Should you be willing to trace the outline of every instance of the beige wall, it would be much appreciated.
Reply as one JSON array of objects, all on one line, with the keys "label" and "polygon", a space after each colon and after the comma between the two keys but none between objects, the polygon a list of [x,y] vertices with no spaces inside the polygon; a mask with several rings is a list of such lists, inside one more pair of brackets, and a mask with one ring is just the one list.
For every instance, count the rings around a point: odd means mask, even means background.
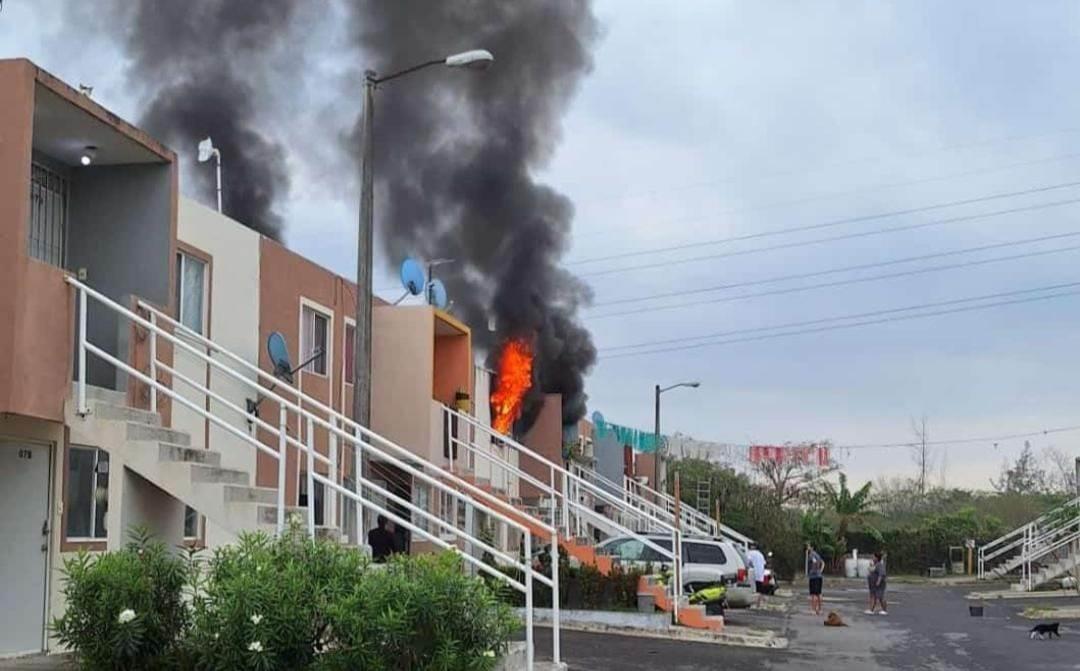
[{"label": "beige wall", "polygon": [[434,312],[426,306],[391,307],[383,306],[373,309],[372,357],[373,361],[372,429],[425,459],[438,464],[444,463],[440,447],[437,452],[433,443],[432,420],[427,416],[432,405],[434,346],[433,336]]}]

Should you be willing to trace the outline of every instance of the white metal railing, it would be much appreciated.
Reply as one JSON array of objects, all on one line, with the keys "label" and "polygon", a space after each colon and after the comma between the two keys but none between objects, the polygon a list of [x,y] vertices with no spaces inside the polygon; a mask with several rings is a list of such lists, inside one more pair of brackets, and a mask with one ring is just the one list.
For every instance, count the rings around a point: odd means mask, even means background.
[{"label": "white metal railing", "polygon": [[1037,586],[1032,564],[1050,555],[1066,549],[1075,552],[1077,543],[1080,539],[1080,515],[1039,534],[1031,530],[1027,535],[1023,546],[1021,566],[1022,576],[1021,582],[1026,590],[1030,591]]},{"label": "white metal railing", "polygon": [[[1013,570],[1025,562],[1033,540],[1051,533],[1080,515],[1080,496],[1051,510],[1032,521],[1020,526],[981,546],[978,551],[977,568],[977,577],[982,580],[1000,570],[988,565],[996,559],[1003,558],[1001,565],[1005,572]],[[1015,550],[1020,553],[1004,557]],[[1066,511],[1073,509],[1071,517]]]},{"label": "white metal railing", "polygon": [[[560,527],[567,538],[578,536],[589,526],[600,529],[607,529],[610,533],[632,537],[670,561],[673,567],[673,616],[677,622],[680,603],[682,568],[681,529],[661,519],[653,519],[652,529],[643,533],[630,528],[617,519],[604,515],[585,503],[589,500],[611,507],[617,512],[637,513],[621,497],[585,479],[467,414],[444,405],[445,431],[451,444],[450,455],[452,469],[454,464],[454,446],[462,447],[473,460],[486,460],[493,468],[500,468],[517,477],[520,483],[532,485],[548,503],[550,524]],[[501,450],[489,451],[475,445],[476,434],[485,435],[492,441],[515,452],[518,456],[517,466],[499,455]],[[672,537],[672,549],[665,548],[646,537],[653,530]],[[537,464],[546,474],[546,480],[528,472],[527,463]],[[458,430],[453,430],[456,419]]]},{"label": "white metal railing", "polygon": [[[557,529],[518,511],[508,514],[509,505],[451,473],[440,471],[435,476],[413,463],[415,455],[308,396],[183,325],[142,300],[137,306],[150,314],[146,319],[70,276],[66,279],[77,293],[77,337],[76,402],[79,415],[87,415],[87,354],[91,354],[150,387],[151,408],[157,410],[159,394],[189,409],[248,446],[278,460],[277,531],[284,531],[285,515],[286,453],[290,445],[306,458],[308,491],[307,522],[310,535],[315,535],[314,486],[316,482],[357,505],[356,526],[359,541],[360,510],[368,510],[385,517],[442,548],[457,552],[469,565],[525,593],[527,666],[533,669],[533,580],[537,580],[553,590],[553,659],[560,660]],[[526,557],[521,560],[445,520],[399,496],[364,476],[358,467],[353,490],[341,485],[338,453],[350,446],[359,465],[365,454],[393,464],[409,475],[521,533]],[[148,332],[151,356],[149,375],[87,340],[88,303],[91,299]],[[272,425],[236,403],[176,370],[175,366],[157,358],[159,337],[264,398],[279,404],[279,424]],[[532,533],[539,529],[555,541],[551,578],[533,569],[531,559]],[[248,434],[207,409],[207,398],[275,437],[274,446],[259,439],[257,431]],[[481,550],[523,572],[524,582],[503,573],[459,548],[456,543]],[[203,396],[203,403],[193,402],[159,379],[159,370]],[[318,452],[314,446],[315,427],[328,431],[328,457]],[[301,441],[287,432],[291,414],[306,426],[306,441]],[[413,522],[413,515],[448,533],[453,543]],[[369,491],[409,512],[409,519],[372,499]],[[256,376],[248,378],[213,355],[218,353]],[[184,337],[180,337],[159,325],[161,320]],[[191,338],[207,349],[206,353],[188,343]],[[317,472],[316,462],[327,468],[328,476]],[[272,382],[275,390],[261,385],[259,380]]]},{"label": "white metal railing", "polygon": [[676,508],[680,511],[681,522],[701,534],[713,537],[720,537],[743,547],[744,551],[748,550],[754,540],[731,527],[711,518],[706,514],[682,502],[677,506],[674,496],[652,488],[627,476],[624,476],[624,485],[628,491],[633,493],[637,501],[658,501],[661,509],[666,510],[668,514],[674,515]]}]

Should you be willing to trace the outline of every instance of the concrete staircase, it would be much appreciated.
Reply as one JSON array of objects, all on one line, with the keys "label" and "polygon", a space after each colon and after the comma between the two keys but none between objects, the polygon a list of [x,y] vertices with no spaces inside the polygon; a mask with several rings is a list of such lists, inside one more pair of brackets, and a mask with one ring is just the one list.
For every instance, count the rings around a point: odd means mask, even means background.
[{"label": "concrete staircase", "polygon": [[[1032,571],[1030,582],[1030,589],[1035,589],[1052,581],[1067,575],[1073,574],[1077,567],[1074,563],[1074,552],[1067,547],[1061,550],[1041,558],[1037,569]],[[1022,582],[1010,584],[1010,589],[1014,591],[1027,591],[1028,587]],[[1080,556],[1075,559],[1080,563]]]},{"label": "concrete staircase", "polygon": [[[126,394],[102,388],[87,386],[87,395],[90,412],[85,416],[78,416],[73,394],[65,408],[66,422],[71,429],[70,440],[72,444],[96,447],[108,452],[115,473],[122,467],[131,470],[170,496],[196,510],[219,527],[234,536],[243,531],[273,531],[276,527],[276,489],[253,486],[254,475],[246,471],[221,467],[221,454],[215,451],[192,447],[190,434],[163,427],[158,414],[128,406]],[[293,513],[306,514],[306,508],[292,508]],[[325,530],[324,535],[334,536],[335,530]]]}]

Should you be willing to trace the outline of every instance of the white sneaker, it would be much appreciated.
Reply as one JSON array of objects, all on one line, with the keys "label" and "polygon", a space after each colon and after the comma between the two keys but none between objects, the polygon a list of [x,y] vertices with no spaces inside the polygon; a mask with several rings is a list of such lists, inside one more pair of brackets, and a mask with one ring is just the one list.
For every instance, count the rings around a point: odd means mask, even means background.
[{"label": "white sneaker", "polygon": [[888,614],[886,610],[880,611],[879,615],[885,616]]},{"label": "white sneaker", "polygon": [[876,612],[868,609],[864,611],[865,614],[872,615]]}]

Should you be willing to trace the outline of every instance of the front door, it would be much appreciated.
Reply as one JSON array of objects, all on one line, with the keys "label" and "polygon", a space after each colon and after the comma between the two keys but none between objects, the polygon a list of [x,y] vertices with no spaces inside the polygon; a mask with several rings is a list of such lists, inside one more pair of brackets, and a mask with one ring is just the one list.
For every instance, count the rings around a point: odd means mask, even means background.
[{"label": "front door", "polygon": [[43,650],[48,539],[49,477],[50,448],[38,445],[0,442],[0,557],[0,656]]}]

